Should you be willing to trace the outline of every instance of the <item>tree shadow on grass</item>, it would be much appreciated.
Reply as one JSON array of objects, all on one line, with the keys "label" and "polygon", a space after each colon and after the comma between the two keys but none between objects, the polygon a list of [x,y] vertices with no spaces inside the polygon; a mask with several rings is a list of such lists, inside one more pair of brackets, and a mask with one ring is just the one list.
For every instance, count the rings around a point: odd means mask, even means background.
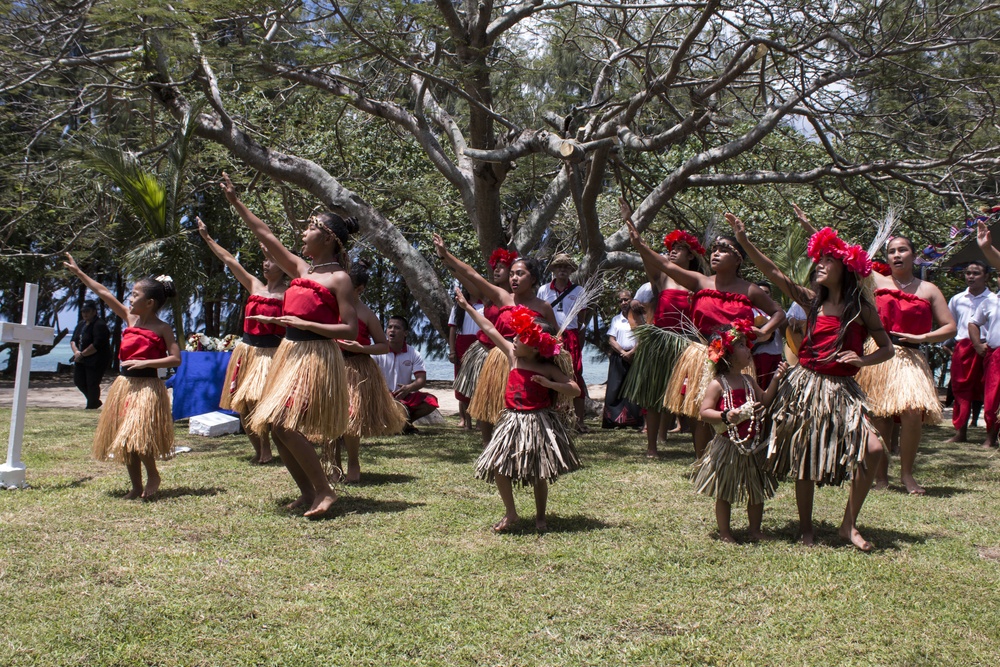
[{"label": "tree shadow on grass", "polygon": [[51,492],[82,487],[87,482],[95,478],[92,476],[84,476],[77,479],[56,484],[47,484],[43,483],[32,487],[39,492]]},{"label": "tree shadow on grass", "polygon": [[[913,534],[861,523],[859,529],[862,535],[873,544],[873,552],[899,550],[903,544],[925,544],[934,534]],[[839,536],[839,526],[826,521],[814,522],[814,530],[815,542],[817,546],[834,548],[847,548],[854,549],[853,545]],[[774,534],[777,539],[797,542],[799,538],[799,525],[797,521],[789,521]]]},{"label": "tree shadow on grass", "polygon": [[391,473],[375,473],[363,472],[359,482],[350,484],[349,487],[363,487],[378,486],[394,484],[406,484],[416,480],[415,476],[403,474]]},{"label": "tree shadow on grass", "polygon": [[[152,499],[142,499],[146,502],[156,502],[167,499],[191,496],[215,496],[226,492],[226,489],[221,487],[203,487],[197,488],[185,486],[179,487],[171,487],[161,488]],[[129,493],[129,489],[121,490],[108,491],[106,495],[117,498],[123,498]]]}]

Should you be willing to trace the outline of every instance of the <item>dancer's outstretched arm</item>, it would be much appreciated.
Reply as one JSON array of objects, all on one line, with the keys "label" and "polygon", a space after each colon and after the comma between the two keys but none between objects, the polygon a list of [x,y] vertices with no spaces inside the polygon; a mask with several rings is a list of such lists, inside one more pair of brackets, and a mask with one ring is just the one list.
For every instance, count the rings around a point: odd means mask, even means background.
[{"label": "dancer's outstretched arm", "polygon": [[779,267],[750,241],[746,233],[744,224],[741,219],[731,213],[726,213],[725,218],[730,225],[737,240],[747,253],[748,257],[762,273],[769,280],[791,299],[806,308],[809,307],[815,295],[810,289],[797,284],[781,271]]},{"label": "dancer's outstretched arm", "polygon": [[63,265],[67,269],[75,275],[111,309],[119,318],[128,323],[129,321],[129,309],[116,298],[107,287],[88,276],[76,263],[73,257],[67,251]]},{"label": "dancer's outstretched arm", "polygon": [[690,291],[696,291],[711,287],[706,276],[698,272],[687,270],[675,264],[650,248],[645,242],[631,220],[631,212],[622,200],[622,213],[624,222],[629,231],[629,235],[632,245],[639,252],[645,268],[647,264],[656,270],[665,274]]},{"label": "dancer's outstretched arm", "polygon": [[309,263],[286,248],[263,221],[251,212],[239,198],[227,173],[223,173],[223,179],[220,185],[225,197],[250,229],[264,246],[284,272],[291,277],[301,277],[307,274],[309,267]]},{"label": "dancer's outstretched arm", "polygon": [[983,221],[977,222],[977,242],[987,261],[995,268],[1000,270],[1000,252],[992,243],[992,239],[990,230],[987,224]]},{"label": "dancer's outstretched arm", "polygon": [[817,230],[805,213],[797,204],[793,203],[792,206],[795,213],[796,217],[800,224],[810,236],[816,232]]},{"label": "dancer's outstretched arm", "polygon": [[215,241],[210,235],[205,224],[200,217],[195,217],[200,235],[214,255],[219,258],[246,290],[252,293],[263,288],[263,284],[242,266],[231,253]]},{"label": "dancer's outstretched arm", "polygon": [[433,242],[435,252],[445,266],[466,288],[474,299],[489,301],[500,306],[509,305],[513,302],[509,292],[493,284],[479,274],[469,265],[463,262],[448,251],[441,236],[434,233]]},{"label": "dancer's outstretched arm", "polygon": [[462,294],[460,290],[456,289],[456,303],[459,307],[463,308],[495,345],[507,353],[508,357],[513,358],[513,344],[501,335],[492,323],[472,306],[465,298]]}]

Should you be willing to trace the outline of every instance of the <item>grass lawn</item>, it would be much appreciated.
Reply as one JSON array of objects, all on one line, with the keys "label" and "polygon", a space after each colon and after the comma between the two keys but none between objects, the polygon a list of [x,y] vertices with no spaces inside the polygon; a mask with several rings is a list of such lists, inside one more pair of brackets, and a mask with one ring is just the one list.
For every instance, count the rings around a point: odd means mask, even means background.
[{"label": "grass lawn", "polygon": [[[312,522],[279,508],[294,497],[294,485],[282,467],[250,467],[249,445],[241,435],[207,440],[178,429],[177,443],[195,450],[162,465],[163,486],[156,502],[124,501],[128,480],[123,467],[88,460],[96,415],[82,410],[30,409],[24,447],[31,490],[0,492],[0,665],[283,665],[997,665],[1000,654],[1000,466],[996,451],[944,443],[951,429],[928,428],[918,460],[918,477],[928,488],[928,497],[914,499],[898,491],[873,492],[861,515],[861,530],[877,547],[869,556],[842,545],[835,534],[846,502],[846,488],[820,489],[815,499],[819,546],[811,549],[793,544],[796,526],[792,484],[783,484],[765,512],[764,528],[779,539],[771,544],[729,546],[714,540],[713,500],[694,495],[685,476],[691,457],[687,440],[675,435],[658,461],[644,459],[644,442],[634,433],[596,433],[576,443],[587,468],[561,479],[550,491],[550,532],[538,536],[527,519],[522,532],[496,537],[488,528],[503,512],[496,490],[471,476],[479,438],[453,428],[425,429],[422,435],[371,442],[362,449],[364,484],[346,489],[330,519]],[[530,490],[516,495],[523,517],[534,515]],[[10,410],[0,410],[0,435],[5,439]],[[734,525],[745,535],[745,512],[734,512]]]}]

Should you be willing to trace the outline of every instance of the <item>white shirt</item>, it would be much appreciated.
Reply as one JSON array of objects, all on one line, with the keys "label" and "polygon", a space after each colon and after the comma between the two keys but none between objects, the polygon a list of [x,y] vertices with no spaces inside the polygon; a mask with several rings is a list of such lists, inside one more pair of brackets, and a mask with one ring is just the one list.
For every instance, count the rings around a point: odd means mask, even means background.
[{"label": "white shirt", "polygon": [[807,314],[803,307],[797,302],[793,302],[791,306],[786,313],[786,319],[794,319],[804,321],[808,319]]},{"label": "white shirt", "polygon": [[391,352],[381,355],[373,355],[372,359],[377,363],[391,392],[395,391],[402,386],[410,383],[415,373],[426,372],[423,359],[419,352],[414,347],[405,345],[400,353]]},{"label": "white shirt", "polygon": [[654,298],[654,294],[652,286],[650,282],[646,282],[638,288],[635,294],[634,299],[644,304],[648,304],[652,302]]},{"label": "white shirt", "polygon": [[1000,348],[1000,299],[996,294],[990,293],[988,297],[981,301],[969,322],[980,326],[980,338],[992,349]]},{"label": "white shirt", "polygon": [[[457,335],[475,335],[480,331],[480,327],[476,323],[472,316],[465,312],[465,316],[461,327],[456,332]],[[452,327],[456,327],[457,306],[453,306],[449,317],[448,326]],[[481,314],[484,312],[484,304],[479,302],[474,305],[474,309]]]},{"label": "white shirt", "polygon": [[[572,309],[577,300],[584,295],[584,290],[580,285],[572,285],[568,287],[569,293],[557,305],[553,307],[557,325],[561,330],[567,315]],[[539,288],[536,295],[541,299],[551,304],[563,293],[556,290],[554,282],[544,285]],[[578,320],[575,316],[573,320],[565,326],[566,330],[578,328]]]},{"label": "white shirt", "polygon": [[634,348],[635,342],[631,326],[627,318],[620,313],[613,317],[609,325],[608,334],[609,337],[613,336],[621,348],[628,351]]},{"label": "white shirt", "polygon": [[969,322],[975,313],[980,304],[993,294],[988,289],[977,295],[972,295],[967,288],[962,292],[955,295],[949,300],[948,306],[951,313],[956,322],[957,327],[956,340],[964,340],[969,338],[968,329]]}]

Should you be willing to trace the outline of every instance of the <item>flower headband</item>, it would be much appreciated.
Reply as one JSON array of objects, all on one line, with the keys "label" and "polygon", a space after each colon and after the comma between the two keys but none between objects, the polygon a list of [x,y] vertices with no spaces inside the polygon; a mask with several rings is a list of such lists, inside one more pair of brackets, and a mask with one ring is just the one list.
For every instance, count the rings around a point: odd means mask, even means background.
[{"label": "flower headband", "polygon": [[519,257],[517,250],[509,251],[503,248],[497,248],[491,255],[488,262],[491,269],[495,269],[498,264],[503,264],[509,268]]},{"label": "flower headband", "polygon": [[705,255],[705,250],[694,235],[688,232],[680,230],[675,230],[664,237],[663,244],[669,252],[673,247],[677,243],[685,244],[692,251],[701,256]]},{"label": "flower headband", "polygon": [[529,308],[524,306],[515,306],[510,312],[510,323],[518,338],[522,343],[538,350],[539,355],[546,358],[551,358],[559,354],[561,347],[556,338],[542,330],[541,326],[535,321],[537,314]]},{"label": "flower headband", "polygon": [[859,245],[849,245],[839,237],[837,231],[829,227],[825,227],[812,235],[807,245],[807,254],[815,264],[822,256],[830,256],[843,262],[847,269],[863,278],[868,276],[872,271],[872,261],[865,250]]},{"label": "flower headband", "polygon": [[734,321],[731,328],[720,332],[719,336],[708,345],[708,352],[709,362],[716,367],[720,361],[733,352],[735,343],[741,338],[748,344],[754,342],[756,335],[753,330],[753,321],[748,318],[742,318]]}]

